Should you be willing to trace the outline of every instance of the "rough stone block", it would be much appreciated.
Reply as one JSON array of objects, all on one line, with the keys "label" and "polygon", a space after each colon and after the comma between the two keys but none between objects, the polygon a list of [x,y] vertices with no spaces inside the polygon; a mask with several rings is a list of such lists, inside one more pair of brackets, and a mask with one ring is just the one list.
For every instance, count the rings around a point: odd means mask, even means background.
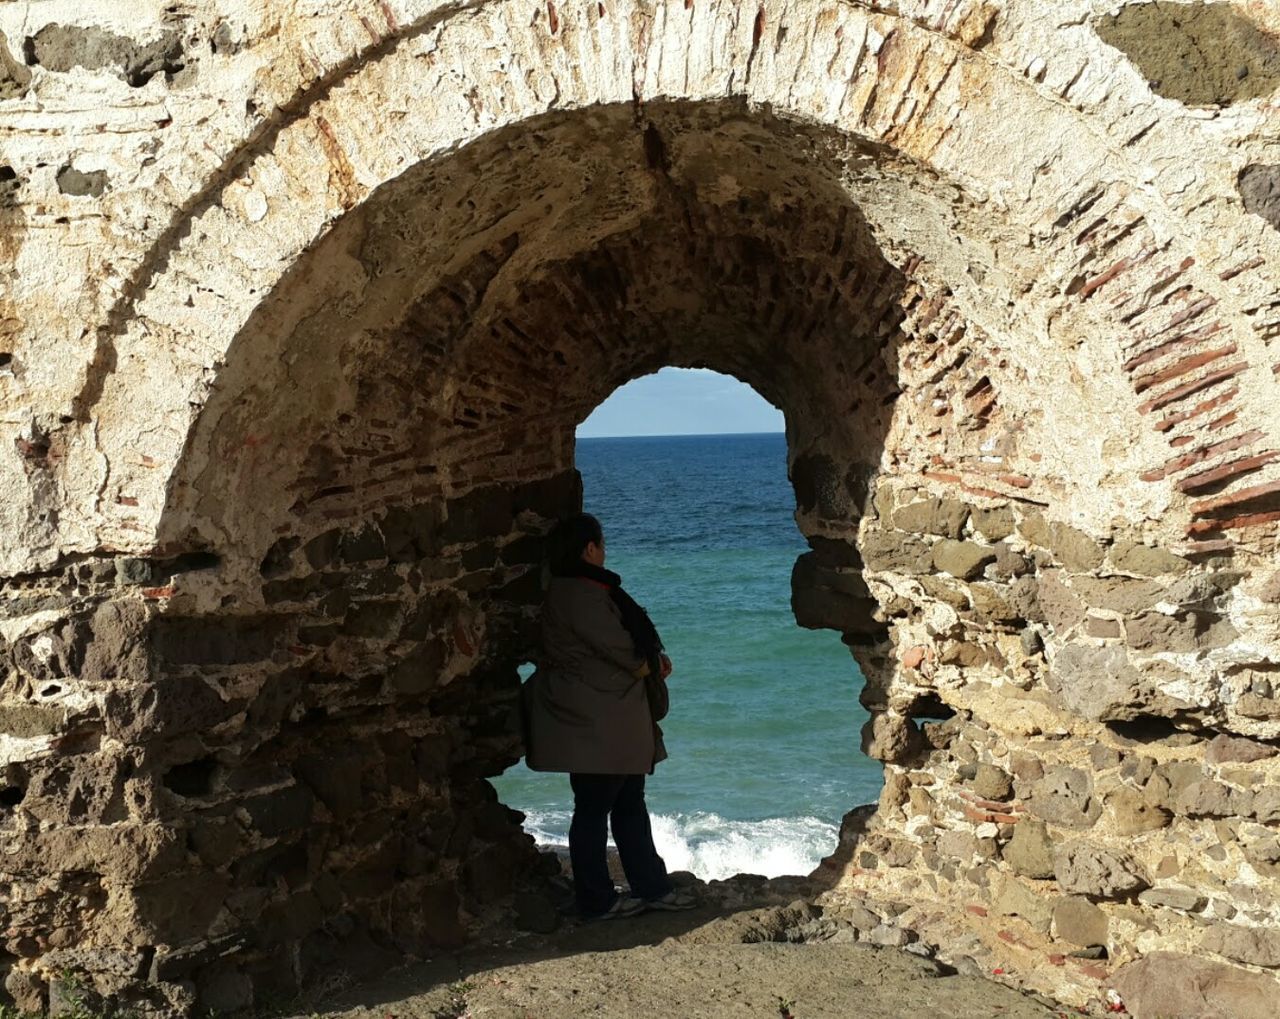
[{"label": "rough stone block", "polygon": [[1044,823],[1034,819],[1024,818],[1015,826],[1013,837],[1002,849],[1002,858],[1016,873],[1025,877],[1042,880],[1052,878],[1054,874],[1054,844]]},{"label": "rough stone block", "polygon": [[868,569],[875,571],[902,573],[912,575],[929,573],[933,569],[932,546],[928,540],[911,535],[872,529],[864,534],[860,543],[860,551]]},{"label": "rough stone block", "polygon": [[1122,572],[1131,573],[1146,577],[1154,577],[1183,574],[1191,567],[1184,558],[1159,548],[1139,544],[1125,540],[1118,540],[1109,551],[1109,560],[1112,567]]},{"label": "rough stone block", "polygon": [[1191,106],[1225,105],[1271,95],[1280,84],[1280,43],[1229,4],[1187,4],[1166,0],[1121,7],[1116,13],[1098,18],[1093,25],[1103,41],[1129,56],[1156,93]]},{"label": "rough stone block", "polygon": [[1027,808],[1037,816],[1050,823],[1065,827],[1080,829],[1091,827],[1100,815],[1100,805],[1094,797],[1092,780],[1088,773],[1080,769],[1065,767],[1056,767],[1046,771],[1044,777],[1035,783],[1027,797]]},{"label": "rough stone block", "polygon": [[66,721],[66,709],[58,706],[33,704],[15,704],[13,705],[0,705],[0,733],[19,739],[51,735],[59,731]]},{"label": "rough stone block", "polygon": [[1138,899],[1142,904],[1157,907],[1173,909],[1186,912],[1194,912],[1203,909],[1207,901],[1204,896],[1191,889],[1166,887],[1148,889],[1138,894]]},{"label": "rough stone block", "polygon": [[1165,827],[1170,823],[1171,814],[1153,801],[1146,792],[1123,786],[1104,797],[1104,807],[1118,835],[1135,835]]},{"label": "rough stone block", "polygon": [[1258,164],[1251,164],[1241,171],[1238,181],[1238,189],[1247,211],[1263,218],[1273,227],[1280,230],[1280,165]]},{"label": "rough stone block", "polygon": [[970,518],[973,529],[990,543],[995,543],[1014,534],[1014,520],[1011,508],[1006,504],[990,508],[974,508]]},{"label": "rough stone block", "polygon": [[498,537],[511,531],[514,524],[514,506],[512,489],[504,485],[489,485],[472,491],[447,503],[447,515],[440,532],[442,543],[447,545]]},{"label": "rough stone block", "polygon": [[1271,976],[1195,956],[1166,952],[1157,952],[1120,967],[1112,976],[1111,983],[1118,990],[1134,1019],[1274,1019],[1276,1002],[1280,997],[1280,981]]},{"label": "rough stone block", "polygon": [[963,580],[971,580],[980,576],[985,566],[995,561],[996,555],[994,548],[970,542],[943,539],[933,547],[933,564],[937,569]]},{"label": "rough stone block", "polygon": [[1050,930],[1052,913],[1050,902],[1015,877],[1003,874],[995,874],[992,881],[992,911],[1000,915],[1018,916],[1040,933],[1047,934]]},{"label": "rough stone block", "polygon": [[1246,927],[1224,923],[1217,923],[1206,933],[1201,941],[1201,948],[1233,960],[1251,965],[1272,968],[1280,968],[1280,930],[1273,928]]},{"label": "rough stone block", "polygon": [[1162,651],[1180,653],[1224,647],[1240,635],[1232,623],[1212,613],[1197,611],[1169,615],[1159,612],[1147,612],[1126,622],[1126,643],[1132,648],[1156,652]]},{"label": "rough stone block", "polygon": [[1150,716],[1169,717],[1189,707],[1186,703],[1163,693],[1152,677],[1135,667],[1122,647],[1110,645],[1100,647],[1072,644],[1064,648],[1054,657],[1049,678],[1050,687],[1071,711],[1092,721],[1121,721]]},{"label": "rough stone block", "polygon": [[181,665],[227,665],[261,661],[271,656],[285,628],[284,620],[267,616],[258,617],[208,616],[193,617],[161,616],[152,625],[153,647],[160,658],[169,663]]},{"label": "rough stone block", "polygon": [[971,786],[975,794],[985,799],[995,801],[1005,801],[1012,795],[1012,779],[1004,770],[993,764],[984,763],[978,765]]},{"label": "rough stone block", "polygon": [[1220,734],[1210,741],[1205,751],[1205,762],[1214,765],[1230,763],[1250,763],[1276,756],[1277,747],[1242,737],[1235,737],[1224,734]]},{"label": "rough stone block", "polygon": [[1110,898],[1123,897],[1148,887],[1149,882],[1138,863],[1126,853],[1086,842],[1076,842],[1059,847],[1054,854],[1054,874],[1061,888],[1066,892],[1098,898]]},{"label": "rough stone block", "polygon": [[893,528],[904,531],[934,535],[954,539],[959,538],[969,517],[970,507],[964,503],[950,498],[928,497],[905,505],[900,505],[892,512],[891,521]]},{"label": "rough stone block", "polygon": [[166,33],[155,41],[143,43],[99,28],[52,24],[40,29],[28,42],[29,62],[55,72],[66,72],[77,67],[93,70],[112,68],[133,87],[145,85],[156,73],[175,74],[184,67],[181,38],[177,32]]},{"label": "rough stone block", "polygon": [[1102,909],[1088,899],[1080,896],[1068,896],[1057,901],[1052,908],[1053,926],[1057,938],[1082,947],[1107,944],[1109,924],[1107,916]]}]

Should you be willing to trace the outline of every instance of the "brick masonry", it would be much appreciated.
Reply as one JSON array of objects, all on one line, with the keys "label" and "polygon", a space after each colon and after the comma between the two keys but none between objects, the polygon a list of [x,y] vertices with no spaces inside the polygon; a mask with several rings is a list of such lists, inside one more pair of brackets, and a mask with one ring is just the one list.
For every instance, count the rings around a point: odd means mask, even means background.
[{"label": "brick masonry", "polygon": [[[785,410],[799,524],[812,545],[793,575],[798,622],[840,630],[867,676],[865,750],[886,763],[885,793],[823,868],[832,902],[888,894],[945,957],[980,956],[1014,982],[1084,1004],[1115,982],[1142,1012],[1140,971],[1208,966],[1203,981],[1267,994],[1277,968],[1280,694],[1278,236],[1270,202],[1277,14],[1265,4],[1130,4],[1114,16],[1080,0],[939,0],[854,4],[713,2],[455,5],[383,0],[302,13],[285,4],[127,8],[0,7],[0,273],[0,597],[0,803],[6,992],[26,1009],[47,1006],[63,972],[157,1014],[260,1003],[338,965],[363,973],[461,938],[540,874],[537,854],[485,781],[519,756],[514,666],[532,654],[541,534],[582,496],[573,468],[573,426],[620,383],[667,364],[712,367],[744,379]],[[1139,45],[1154,18],[1168,46]]]}]

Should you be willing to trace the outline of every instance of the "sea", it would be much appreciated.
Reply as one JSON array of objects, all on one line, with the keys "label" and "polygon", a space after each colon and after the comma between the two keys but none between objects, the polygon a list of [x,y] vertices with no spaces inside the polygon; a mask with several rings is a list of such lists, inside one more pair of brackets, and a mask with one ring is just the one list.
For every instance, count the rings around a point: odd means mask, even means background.
[{"label": "sea", "polygon": [[[584,483],[584,508],[601,520],[606,539],[606,567],[620,574],[625,588],[652,616],[675,667],[669,681],[671,710],[662,724],[670,757],[647,778],[646,793],[657,846],[669,870],[690,870],[706,881],[743,873],[776,876],[807,873],[835,848],[841,818],[850,808],[876,800],[883,783],[881,766],[859,752],[859,731],[868,716],[857,700],[864,679],[837,632],[802,630],[790,611],[790,573],[796,558],[808,549],[794,521],[794,495],[787,477],[787,448],[783,434],[724,435],[578,439],[576,460]],[[546,847],[566,846],[572,803],[567,775],[534,773],[521,762],[493,781],[504,803],[525,813],[524,829]]]}]

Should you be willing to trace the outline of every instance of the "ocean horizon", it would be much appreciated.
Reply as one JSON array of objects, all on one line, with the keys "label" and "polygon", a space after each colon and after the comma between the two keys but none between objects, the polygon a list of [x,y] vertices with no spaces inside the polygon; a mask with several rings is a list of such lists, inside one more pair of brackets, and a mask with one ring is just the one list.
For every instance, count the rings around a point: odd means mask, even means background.
[{"label": "ocean horizon", "polygon": [[[742,872],[774,876],[807,873],[835,848],[843,813],[878,797],[882,782],[881,766],[860,753],[858,733],[867,716],[857,701],[863,678],[837,632],[800,629],[790,610],[790,573],[796,558],[808,549],[794,521],[794,495],[786,474],[786,439],[781,431],[703,435],[582,437],[577,442],[577,465],[584,479],[584,508],[601,519],[607,539],[607,567],[621,574],[625,588],[651,613],[673,661],[670,716],[662,723],[670,756],[647,781],[646,792],[659,850],[671,870],[690,870],[707,881]],[[526,814],[525,829],[547,847],[565,845],[572,806],[567,775],[533,773],[521,761],[494,782],[504,803]]]}]

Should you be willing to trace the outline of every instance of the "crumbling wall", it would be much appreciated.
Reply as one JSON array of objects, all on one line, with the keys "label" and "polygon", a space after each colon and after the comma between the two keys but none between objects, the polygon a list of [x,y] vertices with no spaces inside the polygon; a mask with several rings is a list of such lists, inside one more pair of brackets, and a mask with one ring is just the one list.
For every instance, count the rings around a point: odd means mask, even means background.
[{"label": "crumbling wall", "polygon": [[[751,384],[785,410],[798,520],[812,547],[792,576],[798,622],[840,630],[867,676],[865,750],[886,763],[886,788],[874,816],[854,815],[825,871],[832,901],[888,896],[945,955],[980,957],[1015,982],[1082,1003],[1117,985],[1138,1014],[1168,1012],[1150,989],[1189,980],[1234,1015],[1264,1006],[1276,981],[1280,623],[1275,558],[1280,480],[1274,173],[1274,10],[1265,6],[962,0],[837,5],[764,3],[442,4],[394,0],[374,5],[103,8],[0,6],[0,118],[8,132],[0,189],[5,285],[0,292],[0,574],[0,739],[6,989],[24,1008],[58,1005],[60,973],[160,1012],[259,1004],[341,966],[356,974],[457,939],[540,871],[536,852],[484,780],[518,757],[515,667],[532,649],[541,534],[579,500],[572,428],[618,384],[667,364],[715,367]],[[1224,23],[1216,51],[1198,41]]]}]

